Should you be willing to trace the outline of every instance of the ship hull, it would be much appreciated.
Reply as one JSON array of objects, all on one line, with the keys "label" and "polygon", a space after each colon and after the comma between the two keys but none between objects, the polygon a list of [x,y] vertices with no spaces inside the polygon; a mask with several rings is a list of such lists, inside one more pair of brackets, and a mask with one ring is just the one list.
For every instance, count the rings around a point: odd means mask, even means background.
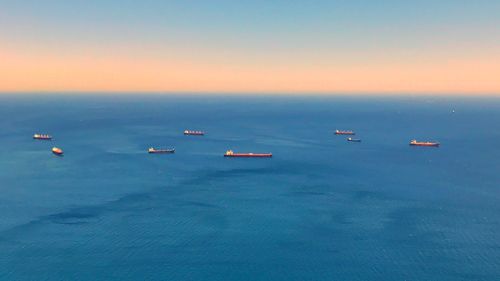
[{"label": "ship hull", "polygon": [[241,158],[271,158],[272,156],[272,154],[260,154],[242,153],[237,153],[230,155],[224,155],[224,157]]},{"label": "ship hull", "polygon": [[203,136],[205,133],[202,131],[193,131],[185,130],[184,133],[184,135],[190,136],[188,135],[195,136]]},{"label": "ship hull", "polygon": [[52,153],[56,155],[61,156],[63,155],[63,150],[57,147],[53,147],[51,151],[52,151]]},{"label": "ship hull", "polygon": [[175,150],[158,150],[154,151],[148,151],[149,154],[171,154],[175,153]]},{"label": "ship hull", "polygon": [[411,143],[410,146],[415,146],[430,147],[439,147],[439,144],[437,143],[428,144],[426,143]]},{"label": "ship hull", "polygon": [[355,135],[355,133],[353,132],[346,132],[338,131],[334,133],[336,134],[334,135]]}]

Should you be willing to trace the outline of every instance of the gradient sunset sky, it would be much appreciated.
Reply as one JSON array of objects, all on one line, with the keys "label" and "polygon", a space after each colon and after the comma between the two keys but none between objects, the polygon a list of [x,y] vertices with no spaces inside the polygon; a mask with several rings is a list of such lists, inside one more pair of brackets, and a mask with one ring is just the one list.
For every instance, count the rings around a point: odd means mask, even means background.
[{"label": "gradient sunset sky", "polygon": [[179,92],[345,93],[409,93],[486,94],[500,95],[500,0],[325,0],[321,1],[271,0],[238,1],[234,0],[141,0],[14,0],[8,1],[0,0],[0,92],[70,92],[74,91]]}]

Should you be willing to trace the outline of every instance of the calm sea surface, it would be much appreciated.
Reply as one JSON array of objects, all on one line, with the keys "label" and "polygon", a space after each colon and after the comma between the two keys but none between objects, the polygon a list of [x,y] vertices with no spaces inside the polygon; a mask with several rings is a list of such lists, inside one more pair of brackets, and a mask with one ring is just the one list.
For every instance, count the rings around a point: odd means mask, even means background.
[{"label": "calm sea surface", "polygon": [[[0,95],[0,280],[298,280],[440,280],[500,280],[500,98],[369,98],[273,97],[77,96],[37,96],[17,97]],[[228,149],[243,152],[273,152],[273,159],[229,159],[221,156]],[[362,143],[347,143],[345,136],[334,136],[333,129],[353,129]],[[441,141],[441,148],[409,147],[408,142],[412,139]],[[177,148],[174,155],[150,155],[145,152],[149,146]],[[53,142],[34,141],[31,137],[36,132],[53,134]],[[204,137],[183,136],[184,129],[207,131]],[[64,157],[53,156],[50,150],[55,144],[65,151]]]}]

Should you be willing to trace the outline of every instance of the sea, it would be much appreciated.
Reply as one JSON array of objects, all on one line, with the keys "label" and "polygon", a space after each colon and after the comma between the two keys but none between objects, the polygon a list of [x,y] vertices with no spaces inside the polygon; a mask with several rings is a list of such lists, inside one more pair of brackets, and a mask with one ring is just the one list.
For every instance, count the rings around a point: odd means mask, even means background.
[{"label": "sea", "polygon": [[[500,280],[500,98],[482,97],[382,96],[246,95],[52,94],[0,94],[0,280],[188,280],[275,281],[368,280],[400,281]],[[237,152],[272,152],[273,158],[224,158],[227,149]],[[335,129],[355,131],[361,143],[347,142],[345,136],[334,135]],[[411,139],[440,142],[440,147],[410,147]],[[147,154],[148,147],[176,148],[175,154]],[[33,133],[52,134],[53,141],[32,140]],[[184,136],[185,129],[206,131],[206,136]],[[63,148],[65,156],[59,157],[50,153],[53,146]]]}]

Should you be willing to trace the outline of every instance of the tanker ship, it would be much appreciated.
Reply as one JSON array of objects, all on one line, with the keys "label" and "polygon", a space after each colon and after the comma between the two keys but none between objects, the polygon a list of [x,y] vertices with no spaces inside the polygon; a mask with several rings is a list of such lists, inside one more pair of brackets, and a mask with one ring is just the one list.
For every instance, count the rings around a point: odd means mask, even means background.
[{"label": "tanker ship", "polygon": [[356,134],[352,131],[351,131],[335,130],[335,134],[338,135],[354,135]]},{"label": "tanker ship", "polygon": [[63,154],[63,150],[59,148],[55,147],[54,148],[53,146],[52,151],[55,155],[62,156]]},{"label": "tanker ship", "polygon": [[435,147],[439,147],[440,144],[437,142],[423,142],[415,140],[411,140],[409,144],[411,145],[409,146],[418,146]]},{"label": "tanker ship", "polygon": [[175,149],[156,149],[152,147],[148,149],[148,153],[153,154],[158,154],[171,153],[175,153]]},{"label": "tanker ship", "polygon": [[349,137],[348,139],[347,137],[347,141],[352,142],[361,142],[361,139],[357,139]]},{"label": "tanker ship", "polygon": [[224,155],[224,157],[244,157],[248,158],[252,157],[257,158],[267,158],[272,157],[272,153],[236,153],[231,150],[228,150]]},{"label": "tanker ship", "polygon": [[202,131],[201,131],[185,130],[184,133],[184,135],[188,135],[203,136],[205,133]]},{"label": "tanker ship", "polygon": [[33,139],[40,140],[52,140],[52,136],[47,134],[34,134],[33,137]]}]

